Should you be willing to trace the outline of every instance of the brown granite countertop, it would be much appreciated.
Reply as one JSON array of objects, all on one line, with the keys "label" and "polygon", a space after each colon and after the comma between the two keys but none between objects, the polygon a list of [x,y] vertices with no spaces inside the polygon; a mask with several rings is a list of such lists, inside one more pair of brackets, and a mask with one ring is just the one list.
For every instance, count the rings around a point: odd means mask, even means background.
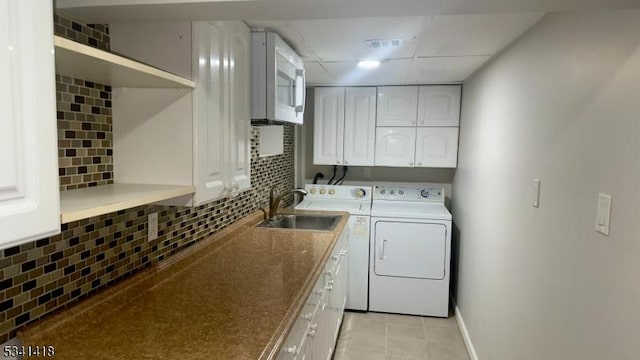
[{"label": "brown granite countertop", "polygon": [[37,322],[17,334],[24,345],[54,345],[56,359],[271,359],[275,357],[290,328],[294,323],[340,234],[346,225],[348,213],[333,213],[344,216],[334,231],[303,231],[257,228],[253,226],[261,220],[262,212],[257,212],[166,261],[146,270],[71,307],[62,310]]}]

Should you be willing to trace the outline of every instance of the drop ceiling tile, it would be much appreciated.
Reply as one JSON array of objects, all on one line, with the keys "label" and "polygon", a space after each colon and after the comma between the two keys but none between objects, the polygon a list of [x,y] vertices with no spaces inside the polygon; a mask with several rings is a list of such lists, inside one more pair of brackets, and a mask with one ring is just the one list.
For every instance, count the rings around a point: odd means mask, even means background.
[{"label": "drop ceiling tile", "polygon": [[[389,17],[384,18],[333,19],[319,20],[302,20],[291,21],[292,25],[322,61],[339,61],[369,59],[393,59],[413,57],[415,52],[416,39],[420,33],[423,17]],[[402,46],[395,48],[372,49],[366,46],[365,41],[373,39],[392,39],[394,38],[407,40]]]},{"label": "drop ceiling tile", "polygon": [[389,60],[382,63],[377,69],[367,70],[359,68],[356,61],[326,62],[324,65],[328,72],[335,80],[335,85],[384,85],[405,84],[407,79],[409,69],[412,59],[399,59],[397,60]]},{"label": "drop ceiling tile", "polygon": [[297,31],[289,21],[269,21],[253,20],[251,21],[246,21],[247,25],[252,28],[262,28],[268,31],[274,32],[277,34],[297,52],[304,60],[313,61],[319,60],[313,51],[304,41]]},{"label": "drop ceiling tile", "polygon": [[418,57],[437,56],[486,55],[493,55],[505,47],[533,25],[542,17],[543,13],[511,13],[506,14],[458,15],[442,15],[425,17],[421,35],[418,41],[416,54]]},{"label": "drop ceiling tile", "polygon": [[306,76],[306,81],[307,85],[330,85],[335,83],[335,81],[329,74],[321,64],[317,62],[305,61],[304,64]]},{"label": "drop ceiling tile", "polygon": [[490,59],[490,56],[466,56],[462,57],[446,57],[418,58],[414,59],[409,72],[408,83],[413,84],[424,84],[444,82],[460,82],[464,80],[487,61]]}]

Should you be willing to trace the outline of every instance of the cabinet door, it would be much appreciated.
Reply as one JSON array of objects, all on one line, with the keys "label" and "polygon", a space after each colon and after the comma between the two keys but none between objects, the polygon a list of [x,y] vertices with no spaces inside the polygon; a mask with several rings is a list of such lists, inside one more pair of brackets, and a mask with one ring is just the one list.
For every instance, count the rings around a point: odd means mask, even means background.
[{"label": "cabinet door", "polygon": [[225,121],[228,109],[225,108],[222,101],[225,87],[222,59],[224,34],[222,30],[209,23],[199,22],[193,24],[193,66],[195,70],[193,76],[196,86],[194,93],[194,116],[196,120],[196,134],[195,151],[197,159],[194,170],[197,182],[196,206],[223,197],[226,191],[225,159],[228,155],[227,144],[228,140],[225,136]]},{"label": "cabinet door", "polygon": [[314,124],[314,138],[313,142],[314,150],[314,164],[318,165],[320,164],[325,165],[342,164],[343,158],[344,113],[345,91],[343,87],[321,87],[315,89]]},{"label": "cabinet door", "polygon": [[452,85],[448,86],[422,86],[419,88],[418,111],[418,126],[459,126],[459,120],[461,93],[461,86],[457,85]]},{"label": "cabinet door", "polygon": [[416,135],[416,128],[388,127],[376,127],[376,135],[375,166],[382,166],[405,167],[412,167],[414,164],[414,158]]},{"label": "cabinet door", "polygon": [[249,97],[250,89],[250,62],[250,32],[248,27],[242,22],[225,23],[226,36],[228,41],[228,60],[227,64],[229,75],[229,90],[230,128],[230,164],[231,168],[229,172],[231,193],[235,195],[240,191],[246,190],[251,187],[250,176],[250,101]]},{"label": "cabinet door", "polygon": [[416,155],[415,159],[417,167],[437,167],[452,168],[456,167],[457,163],[458,133],[458,127],[430,127],[420,128],[417,129],[416,146]]},{"label": "cabinet door", "polygon": [[418,86],[387,86],[387,87],[377,87],[378,96],[377,107],[377,126],[397,127],[400,126],[415,126],[417,118]]},{"label": "cabinet door", "polygon": [[57,170],[56,117],[52,21],[53,17],[52,2],[47,0],[27,1],[10,0],[0,3],[0,79],[0,120],[0,227],[0,248],[6,248],[57,233],[60,228],[59,196]]},{"label": "cabinet door", "polygon": [[376,87],[346,87],[344,126],[344,165],[370,166],[374,166],[375,136],[376,106]]}]

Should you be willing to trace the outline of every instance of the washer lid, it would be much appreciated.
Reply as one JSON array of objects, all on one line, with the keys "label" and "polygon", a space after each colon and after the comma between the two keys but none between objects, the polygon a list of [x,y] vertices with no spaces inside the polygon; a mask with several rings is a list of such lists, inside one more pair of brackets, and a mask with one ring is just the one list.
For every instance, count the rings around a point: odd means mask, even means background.
[{"label": "washer lid", "polygon": [[372,204],[371,216],[376,217],[388,217],[411,218],[425,219],[442,220],[451,220],[452,218],[451,214],[443,204],[437,203],[405,202],[397,201],[374,200]]},{"label": "washer lid", "polygon": [[313,199],[305,199],[294,208],[301,210],[335,211],[345,211],[355,215],[370,215],[371,209],[371,202],[369,201],[337,200]]}]

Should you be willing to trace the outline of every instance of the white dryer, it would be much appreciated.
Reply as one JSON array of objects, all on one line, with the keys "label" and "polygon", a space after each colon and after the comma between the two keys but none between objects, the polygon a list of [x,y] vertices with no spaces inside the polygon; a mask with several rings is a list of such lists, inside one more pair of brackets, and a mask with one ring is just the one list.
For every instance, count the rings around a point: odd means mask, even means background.
[{"label": "white dryer", "polygon": [[451,215],[444,205],[444,189],[412,184],[374,186],[371,216],[371,235],[369,301],[369,310],[383,312],[444,317],[448,316],[450,269],[451,227]]},{"label": "white dryer", "polygon": [[347,265],[347,284],[346,309],[366,311],[368,303],[368,275],[370,220],[372,186],[345,186],[308,184],[304,187],[308,194],[304,198],[302,202],[295,207],[299,209],[329,211],[345,211],[350,213],[348,225],[349,231]]}]

